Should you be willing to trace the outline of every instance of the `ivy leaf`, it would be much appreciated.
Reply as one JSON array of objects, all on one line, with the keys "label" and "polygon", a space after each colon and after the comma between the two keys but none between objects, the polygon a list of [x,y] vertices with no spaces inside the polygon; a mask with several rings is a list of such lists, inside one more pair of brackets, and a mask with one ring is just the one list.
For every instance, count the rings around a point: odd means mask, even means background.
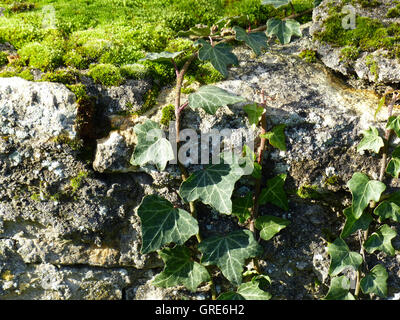
[{"label": "ivy leaf", "polygon": [[167,200],[156,195],[151,195],[144,198],[137,212],[140,218],[142,227],[142,253],[148,253],[159,249],[165,245],[173,242],[180,245],[185,243],[190,237],[198,233],[199,230],[197,220],[192,217],[187,211],[176,208]]},{"label": "ivy leaf", "polygon": [[253,233],[248,230],[237,230],[225,236],[215,237],[203,240],[198,247],[199,251],[203,253],[202,262],[205,265],[217,265],[221,270],[224,276],[231,282],[236,285],[241,285],[243,268],[246,259],[254,257],[262,253],[262,248],[255,239]]},{"label": "ivy leaf", "polygon": [[235,198],[232,202],[232,215],[238,217],[240,223],[245,223],[251,216],[250,210],[253,206],[253,196],[251,192],[249,192],[243,197]]},{"label": "ivy leaf", "polygon": [[180,31],[177,33],[177,37],[192,37],[190,36],[199,37],[207,37],[211,35],[211,28],[208,26],[195,26],[186,31]]},{"label": "ivy leaf", "polygon": [[349,292],[350,288],[350,283],[349,279],[345,276],[340,276],[342,277],[335,277],[331,279],[331,284],[328,292],[324,299],[327,300],[355,300],[354,296]]},{"label": "ivy leaf", "polygon": [[272,18],[267,21],[267,35],[269,36],[276,35],[279,40],[282,44],[286,44],[290,42],[293,35],[301,37],[302,35],[300,28],[300,23],[295,20],[290,19],[286,20],[283,20]]},{"label": "ivy leaf", "polygon": [[238,65],[238,60],[236,56],[231,52],[232,48],[228,45],[224,43],[222,43],[212,46],[203,39],[199,39],[198,41],[202,46],[199,51],[198,54],[199,59],[202,61],[206,60],[211,62],[215,69],[221,73],[226,79],[228,75],[227,65]]},{"label": "ivy leaf", "polygon": [[328,253],[331,257],[331,262],[329,270],[329,275],[334,276],[338,275],[341,272],[347,268],[351,268],[356,271],[362,262],[362,256],[358,253],[350,251],[345,241],[338,237],[333,243],[328,244]]},{"label": "ivy leaf", "polygon": [[134,127],[134,131],[137,137],[137,143],[134,152],[130,161],[132,165],[139,166],[143,166],[147,164],[155,164],[159,170],[164,170],[167,164],[167,162],[174,159],[174,153],[171,144],[167,139],[163,137],[163,132],[157,123],[148,119],[144,124],[139,124]]},{"label": "ivy leaf", "polygon": [[250,104],[243,107],[244,110],[247,114],[250,124],[254,126],[258,126],[257,125],[261,119],[262,115],[264,111],[264,108],[260,106],[256,103],[252,103],[254,104]]},{"label": "ivy leaf", "polygon": [[284,5],[286,5],[291,1],[289,0],[262,0],[262,5],[272,5],[276,8],[278,8]]},{"label": "ivy leaf", "polygon": [[155,53],[147,53],[145,57],[139,60],[140,61],[144,61],[163,62],[171,62],[172,59],[174,59],[183,53],[183,51],[176,52],[170,53],[172,52],[163,51],[165,52]]},{"label": "ivy leaf", "polygon": [[384,142],[382,138],[380,136],[378,131],[375,127],[371,127],[367,130],[366,130],[362,133],[364,136],[362,140],[360,142],[357,147],[357,152],[360,152],[364,150],[370,150],[376,152],[374,153],[379,153],[380,149],[384,146]]},{"label": "ivy leaf", "polygon": [[234,301],[239,300],[247,300],[244,297],[236,292],[232,291],[227,292],[223,293],[219,296],[218,296],[216,300],[230,300]]},{"label": "ivy leaf", "polygon": [[210,275],[205,267],[191,259],[190,252],[186,247],[177,246],[174,248],[165,248],[159,252],[159,254],[165,264],[164,269],[161,273],[156,276],[152,283],[155,286],[166,288],[178,285],[183,285],[194,293],[198,286],[202,283],[210,280]]},{"label": "ivy leaf", "polygon": [[266,48],[267,46],[267,38],[264,32],[247,33],[243,28],[234,25],[233,30],[235,31],[236,35],[236,40],[243,41],[252,49],[258,57],[261,53],[262,49]]},{"label": "ivy leaf", "polygon": [[290,210],[289,209],[287,197],[283,187],[287,176],[286,174],[281,174],[271,179],[267,180],[267,188],[262,189],[259,199],[259,205],[263,205],[267,203],[271,203],[281,208],[286,211]]},{"label": "ivy leaf", "polygon": [[386,96],[383,96],[379,101],[378,106],[375,112],[374,117],[374,119],[375,121],[378,114],[384,105],[385,105],[386,101]]},{"label": "ivy leaf", "polygon": [[223,106],[231,105],[237,103],[246,101],[246,99],[242,97],[234,95],[231,93],[225,90],[215,86],[203,86],[196,92],[189,95],[188,99],[189,103],[189,107],[194,110],[198,108],[202,108],[208,113],[213,115],[216,113],[217,109]]},{"label": "ivy leaf", "polygon": [[258,162],[254,162],[254,169],[252,173],[252,177],[256,179],[261,179],[262,175],[262,167]]},{"label": "ivy leaf", "polygon": [[239,286],[236,292],[230,291],[232,292],[227,292],[220,295],[217,299],[218,300],[268,300],[272,298],[271,294],[261,289],[260,288],[258,282],[255,282],[251,281],[242,284]]},{"label": "ivy leaf", "polygon": [[386,169],[386,172],[395,178],[399,178],[400,170],[400,158],[394,157],[392,157],[392,158],[389,162]]},{"label": "ivy leaf", "polygon": [[391,256],[395,255],[395,250],[392,245],[391,240],[396,237],[397,233],[396,231],[392,229],[387,225],[383,225],[378,231],[374,233],[368,238],[364,244],[365,250],[370,254],[378,250],[382,251]]},{"label": "ivy leaf", "polygon": [[358,220],[355,218],[352,211],[352,207],[347,207],[349,208],[344,209],[343,213],[346,217],[346,221],[343,229],[340,236],[343,239],[354,233],[359,229],[364,230],[366,231],[373,219],[371,215],[365,211]]},{"label": "ivy leaf", "polygon": [[367,176],[361,173],[356,172],[351,179],[347,182],[347,187],[351,190],[353,201],[352,200],[353,214],[355,219],[359,219],[362,214],[364,210],[369,204],[370,200],[371,201],[379,202],[382,193],[386,188],[385,184],[381,182],[373,180],[369,180]]},{"label": "ivy leaf", "polygon": [[235,183],[237,182],[244,173],[244,171],[240,166],[235,156],[231,164],[224,163],[208,165],[203,170],[197,171],[190,175],[188,179],[182,183],[179,192],[184,201],[189,202],[199,199],[205,204],[208,204],[221,213],[228,214],[232,214],[232,203],[231,198]]},{"label": "ivy leaf", "polygon": [[285,136],[285,135],[284,131],[286,126],[285,124],[281,124],[276,126],[272,129],[272,131],[259,135],[263,138],[264,138],[268,139],[269,143],[276,148],[280,149],[278,150],[286,151]]},{"label": "ivy leaf", "polygon": [[384,221],[386,219],[391,219],[396,222],[400,222],[400,208],[396,203],[389,201],[384,201],[378,205],[379,206],[375,208],[374,213],[380,217],[380,221]]},{"label": "ivy leaf", "polygon": [[390,116],[386,128],[394,130],[394,131],[399,138],[400,136],[400,116]]},{"label": "ivy leaf", "polygon": [[364,294],[368,294],[372,293],[381,297],[384,298],[387,296],[387,284],[388,274],[384,266],[378,263],[360,282],[360,286]]},{"label": "ivy leaf", "polygon": [[259,231],[260,229],[260,237],[266,241],[270,240],[271,238],[281,230],[287,227],[290,223],[290,221],[288,220],[273,216],[269,215],[265,215],[257,218],[255,222],[255,226]]}]

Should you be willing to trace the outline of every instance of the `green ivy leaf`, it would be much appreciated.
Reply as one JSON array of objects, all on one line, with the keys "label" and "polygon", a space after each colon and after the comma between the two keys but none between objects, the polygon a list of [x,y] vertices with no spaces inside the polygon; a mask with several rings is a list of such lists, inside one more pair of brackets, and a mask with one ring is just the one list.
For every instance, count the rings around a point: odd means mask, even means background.
[{"label": "green ivy leaf", "polygon": [[378,131],[375,127],[371,127],[367,130],[366,130],[362,133],[364,136],[362,140],[360,142],[357,147],[357,152],[360,152],[364,150],[370,150],[376,152],[374,153],[379,153],[380,149],[384,146],[384,142],[382,138],[380,136]]},{"label": "green ivy leaf", "polygon": [[290,210],[289,209],[288,202],[286,194],[284,190],[284,185],[287,175],[285,174],[281,174],[271,179],[267,180],[267,188],[262,189],[259,199],[259,205],[263,205],[267,203],[271,203],[281,208],[286,211]]},{"label": "green ivy leaf", "polygon": [[142,229],[142,253],[147,253],[158,250],[165,245],[170,243],[183,244],[192,236],[198,233],[199,230],[197,220],[192,217],[187,211],[176,208],[167,200],[156,195],[151,195],[145,197],[137,211],[141,221]]},{"label": "green ivy leaf", "polygon": [[282,20],[274,18],[272,18],[267,21],[267,35],[269,36],[276,35],[279,40],[282,44],[286,44],[290,42],[293,35],[301,37],[302,35],[300,28],[300,23],[295,20],[290,19],[286,20]]},{"label": "green ivy leaf", "polygon": [[191,259],[190,251],[185,247],[177,246],[174,248],[165,248],[159,252],[159,254],[165,264],[164,269],[161,273],[156,276],[152,283],[155,286],[165,288],[182,285],[194,292],[201,283],[206,282],[210,280],[210,275],[205,267]]},{"label": "green ivy leaf", "polygon": [[265,215],[257,218],[255,222],[255,226],[259,231],[260,229],[260,237],[266,241],[270,240],[271,238],[281,230],[287,227],[290,223],[290,221],[288,220],[273,216],[269,215]]},{"label": "green ivy leaf", "polygon": [[379,101],[378,106],[375,112],[374,117],[374,119],[375,121],[378,114],[384,105],[385,105],[386,101],[386,96],[383,96]]},{"label": "green ivy leaf", "polygon": [[383,225],[378,231],[374,233],[368,238],[364,244],[365,250],[370,254],[378,250],[382,251],[391,256],[395,255],[395,250],[392,245],[391,240],[396,237],[397,233],[396,231],[392,229],[387,225]]},{"label": "green ivy leaf", "polygon": [[216,300],[230,300],[234,301],[239,300],[247,300],[244,297],[236,292],[232,291],[227,292],[223,293],[219,296],[218,296]]},{"label": "green ivy leaf", "polygon": [[205,265],[217,265],[221,270],[224,276],[231,282],[236,285],[240,285],[242,281],[242,274],[245,260],[254,257],[262,253],[262,248],[255,239],[253,233],[248,230],[237,230],[225,236],[215,237],[203,240],[198,247],[199,251],[203,253],[202,262]]},{"label": "green ivy leaf", "polygon": [[362,256],[358,253],[350,251],[345,241],[338,237],[334,242],[328,245],[328,253],[331,258],[331,262],[329,270],[329,274],[334,277],[347,268],[351,268],[356,271],[362,262]]},{"label": "green ivy leaf", "polygon": [[244,110],[247,114],[250,124],[256,127],[261,119],[261,118],[264,111],[264,108],[260,106],[256,103],[252,103],[254,104],[251,104],[244,106]]},{"label": "green ivy leaf", "polygon": [[144,61],[163,62],[171,62],[171,60],[176,58],[184,52],[182,51],[176,52],[170,53],[172,52],[163,51],[165,52],[155,53],[147,53],[145,57],[139,60],[140,61]]},{"label": "green ivy leaf", "polygon": [[231,197],[235,184],[244,173],[237,160],[233,160],[231,164],[224,163],[209,165],[202,170],[197,171],[190,175],[188,179],[182,183],[179,192],[184,201],[189,202],[199,199],[205,204],[208,204],[221,213],[228,214],[232,214],[232,204]]},{"label": "green ivy leaf", "polygon": [[235,31],[236,35],[236,40],[243,41],[252,49],[258,57],[261,53],[262,49],[266,48],[267,46],[267,38],[264,32],[247,33],[243,28],[234,25],[233,30]]},{"label": "green ivy leaf", "polygon": [[394,130],[394,131],[399,138],[400,136],[400,116],[390,116],[386,128]]},{"label": "green ivy leaf", "polygon": [[243,197],[241,197],[233,199],[232,204],[232,215],[238,217],[240,223],[245,223],[251,216],[251,215],[250,211],[253,206],[253,196],[251,192],[249,192]]},{"label": "green ivy leaf", "polygon": [[392,157],[392,158],[389,162],[386,169],[386,172],[395,178],[399,178],[400,170],[400,158],[394,157]]},{"label": "green ivy leaf", "polygon": [[278,8],[282,6],[286,5],[291,1],[289,0],[262,0],[262,5],[272,5],[276,8]]},{"label": "green ivy leaf", "polygon": [[383,265],[377,264],[360,282],[360,286],[364,294],[368,294],[372,293],[381,297],[384,298],[387,296],[387,285],[388,273]]},{"label": "green ivy leaf", "polygon": [[367,176],[361,173],[358,172],[354,173],[352,178],[348,181],[347,186],[351,191],[353,200],[352,206],[353,208],[353,214],[355,219],[359,219],[362,214],[364,210],[369,204],[370,200],[371,201],[379,202],[382,192],[386,189],[386,185],[381,182],[373,180],[369,180]]},{"label": "green ivy leaf", "polygon": [[134,131],[137,137],[137,143],[134,152],[130,161],[132,165],[139,166],[143,166],[147,164],[155,164],[159,170],[164,170],[167,164],[167,162],[174,159],[174,153],[171,144],[167,139],[163,137],[163,132],[155,121],[148,120],[143,124],[139,124],[134,127]]},{"label": "green ivy leaf", "polygon": [[358,220],[355,218],[352,211],[352,207],[347,207],[349,208],[344,209],[343,213],[346,217],[346,221],[343,229],[340,236],[343,239],[354,233],[358,230],[366,230],[369,226],[373,219],[371,215],[365,211]]},{"label": "green ivy leaf", "polygon": [[192,37],[190,36],[199,37],[207,37],[211,35],[211,28],[208,26],[195,26],[186,31],[180,31],[177,33],[177,37]]},{"label": "green ivy leaf", "polygon": [[198,91],[189,95],[188,99],[189,103],[189,107],[194,110],[198,108],[202,108],[208,113],[214,115],[218,109],[223,106],[231,105],[237,103],[246,101],[246,99],[242,97],[234,95],[226,90],[211,85],[201,87]]},{"label": "green ivy leaf", "polygon": [[254,162],[254,169],[252,173],[252,177],[256,179],[261,179],[262,175],[262,167],[258,162]]},{"label": "green ivy leaf", "polygon": [[380,217],[380,221],[384,221],[386,219],[391,219],[396,222],[400,222],[400,208],[396,203],[389,201],[384,201],[378,205],[379,206],[375,208],[374,213]]},{"label": "green ivy leaf", "polygon": [[227,65],[238,65],[238,60],[236,56],[231,52],[232,48],[228,45],[224,43],[222,43],[212,46],[203,39],[199,39],[198,43],[202,45],[198,53],[198,58],[202,61],[206,60],[211,62],[215,69],[221,73],[226,79],[228,75]]},{"label": "green ivy leaf", "polygon": [[244,297],[247,300],[268,300],[272,298],[271,294],[263,290],[259,287],[259,283],[251,281],[249,282],[244,283],[237,288],[237,293]]},{"label": "green ivy leaf", "polygon": [[350,283],[349,279],[345,276],[340,276],[342,277],[335,277],[331,279],[331,284],[328,292],[324,299],[327,300],[355,300],[354,296],[349,292],[350,288]]},{"label": "green ivy leaf", "polygon": [[286,126],[285,124],[281,124],[276,126],[272,129],[272,131],[259,135],[263,138],[264,138],[268,139],[269,143],[276,148],[280,149],[278,150],[286,151],[285,135],[284,131]]}]

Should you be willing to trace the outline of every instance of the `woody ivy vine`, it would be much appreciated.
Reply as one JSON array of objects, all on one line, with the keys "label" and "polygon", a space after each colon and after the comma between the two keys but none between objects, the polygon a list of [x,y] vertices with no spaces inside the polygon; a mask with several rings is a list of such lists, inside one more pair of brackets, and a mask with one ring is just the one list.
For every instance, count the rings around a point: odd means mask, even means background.
[{"label": "woody ivy vine", "polygon": [[[290,224],[288,220],[268,215],[259,216],[259,206],[270,203],[286,211],[290,208],[284,188],[286,174],[281,174],[263,183],[261,174],[265,150],[270,147],[286,151],[284,123],[268,129],[266,112],[268,97],[265,92],[261,92],[261,103],[249,102],[220,88],[208,85],[189,95],[187,101],[181,102],[181,93],[184,76],[194,59],[210,62],[223,76],[228,77],[228,66],[239,64],[228,42],[235,41],[244,43],[259,56],[267,47],[268,36],[276,36],[282,44],[289,43],[293,35],[301,36],[300,25],[294,18],[305,12],[281,20],[272,18],[265,25],[252,30],[230,25],[242,21],[243,17],[236,17],[222,20],[212,27],[197,27],[178,33],[178,37],[187,37],[193,40],[192,51],[148,53],[144,60],[171,63],[176,72],[175,115],[175,142],[179,149],[180,144],[181,116],[187,107],[193,110],[202,109],[213,116],[220,107],[228,106],[241,102],[251,124],[260,127],[259,145],[255,153],[246,145],[241,155],[234,155],[233,161],[207,165],[203,170],[196,171],[189,175],[184,165],[178,162],[182,177],[179,194],[189,210],[176,207],[166,199],[156,195],[145,196],[137,211],[141,221],[142,235],[142,254],[157,252],[164,262],[164,270],[153,279],[153,285],[166,288],[181,284],[194,293],[201,284],[209,283],[213,299],[228,300],[248,299],[269,300],[271,296],[267,289],[272,280],[262,273],[258,265],[258,258],[264,253],[259,241],[268,241]],[[383,193],[387,187],[382,182],[385,171],[396,178],[400,172],[400,146],[395,150],[386,168],[388,142],[393,129],[400,138],[400,117],[392,116],[393,106],[400,96],[394,91],[384,96],[392,98],[388,106],[389,120],[385,137],[381,138],[376,127],[364,132],[364,137],[358,147],[358,151],[371,150],[378,152],[384,147],[381,173],[379,181],[370,180],[364,173],[355,173],[347,185],[353,196],[353,204],[342,213],[346,216],[346,222],[340,237],[326,247],[331,259],[329,272],[331,284],[325,299],[353,299],[363,293],[386,297],[388,272],[379,264],[370,269],[366,262],[366,255],[380,250],[392,256],[395,251],[390,242],[397,233],[382,221],[389,219],[399,223],[400,217],[400,192],[389,195]],[[176,159],[170,141],[164,138],[160,126],[154,121],[149,120],[133,128],[138,139],[130,164],[137,166],[155,165],[160,171],[164,170],[168,162]],[[196,209],[197,200],[223,214],[236,216],[240,224],[247,224],[246,228],[226,234],[203,239],[199,231]],[[245,174],[243,168],[249,166],[252,172],[246,172],[254,181],[254,190],[242,197],[231,200],[235,185]],[[216,267],[223,275],[237,289],[217,295],[212,277]],[[355,233],[359,235],[360,253],[350,251],[344,239]],[[350,291],[350,281],[348,276],[339,274],[353,270],[356,274],[356,287],[353,295]],[[263,0],[261,4],[272,5],[276,8],[286,5],[292,5],[289,0]],[[244,271],[244,267],[251,260],[252,269]],[[183,65],[179,69],[177,59],[183,60]],[[315,1],[316,7],[322,1]],[[380,108],[386,103],[384,98]]]}]

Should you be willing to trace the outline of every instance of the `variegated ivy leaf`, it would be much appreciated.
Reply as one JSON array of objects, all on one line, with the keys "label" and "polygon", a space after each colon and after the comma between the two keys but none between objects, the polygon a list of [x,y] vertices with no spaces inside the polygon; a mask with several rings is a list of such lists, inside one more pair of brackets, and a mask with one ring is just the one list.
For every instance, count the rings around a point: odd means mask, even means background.
[{"label": "variegated ivy leaf", "polygon": [[155,278],[152,282],[154,286],[166,288],[178,285],[182,285],[194,292],[201,283],[206,282],[210,280],[210,276],[206,268],[200,264],[193,261],[190,254],[190,250],[185,247],[179,246],[172,248],[165,248],[158,253],[164,262],[164,270],[159,274]]},{"label": "variegated ivy leaf", "polygon": [[250,211],[253,206],[253,196],[251,192],[249,192],[243,197],[241,197],[233,199],[232,204],[232,215],[236,216],[239,220],[240,223],[245,223],[251,216],[251,215]]},{"label": "variegated ivy leaf", "polygon": [[[234,156],[231,163],[224,163],[208,165],[202,170],[197,171],[190,175],[188,179],[182,183],[179,192],[180,196],[187,202],[194,201],[200,199],[204,204],[208,204],[221,213],[228,214],[232,214],[232,204],[231,197],[236,182],[246,173],[246,169],[243,168],[240,163],[244,158],[240,158]],[[246,164],[249,162],[253,163],[246,158]]]},{"label": "variegated ivy leaf", "polygon": [[362,262],[362,256],[358,253],[350,251],[345,241],[338,237],[333,243],[328,244],[328,253],[331,258],[331,262],[329,270],[329,275],[334,276],[338,275],[339,273],[348,268],[352,268],[356,271]]},{"label": "variegated ivy leaf", "polygon": [[137,137],[137,144],[130,161],[132,165],[141,166],[148,164],[155,164],[159,170],[164,170],[168,162],[169,161],[174,159],[174,153],[171,144],[167,139],[163,137],[163,132],[155,121],[148,120],[143,124],[139,124],[134,127],[134,131]]},{"label": "variegated ivy leaf", "polygon": [[369,226],[373,219],[371,215],[367,212],[364,212],[359,219],[355,218],[352,211],[352,207],[347,207],[349,208],[344,209],[343,213],[346,217],[346,221],[343,229],[340,236],[343,239],[354,233],[359,230],[366,230]]},{"label": "variegated ivy leaf", "polygon": [[350,281],[346,276],[343,276],[339,277],[335,277],[331,279],[331,282],[329,290],[327,294],[324,299],[327,300],[355,300],[354,296],[349,292],[350,288]]},{"label": "variegated ivy leaf", "polygon": [[284,132],[286,127],[286,125],[285,124],[281,124],[276,126],[269,132],[264,133],[266,134],[261,134],[260,137],[265,138],[267,139],[272,146],[279,149],[279,150],[286,151],[286,145],[285,141],[286,137]]},{"label": "variegated ivy leaf", "polygon": [[370,294],[372,293],[380,297],[385,298],[387,295],[387,284],[388,274],[384,266],[378,263],[360,282],[360,286],[364,294]]},{"label": "variegated ivy leaf", "polygon": [[202,108],[208,113],[214,115],[218,109],[223,106],[231,105],[237,103],[246,101],[246,99],[240,96],[233,95],[233,94],[225,90],[215,86],[208,85],[202,87],[196,92],[189,95],[188,99],[189,103],[189,107],[194,110],[198,108]]},{"label": "variegated ivy leaf", "polygon": [[235,32],[236,36],[236,40],[243,41],[252,49],[257,56],[261,54],[262,49],[266,48],[267,46],[267,38],[264,32],[260,32],[248,33],[243,28],[236,26],[232,28]]},{"label": "variegated ivy leaf", "polygon": [[387,225],[383,225],[378,231],[374,233],[365,241],[364,246],[365,250],[369,253],[372,253],[378,250],[382,251],[389,255],[393,256],[395,254],[395,250],[393,247],[391,242],[393,238],[395,238],[398,233]]},{"label": "variegated ivy leaf", "polygon": [[375,214],[379,216],[379,220],[382,221],[387,220],[385,219],[390,219],[396,222],[400,222],[400,208],[396,203],[389,201],[384,201],[378,205],[379,206],[375,208],[374,213]]},{"label": "variegated ivy leaf", "polygon": [[272,179],[267,180],[267,187],[262,190],[259,197],[259,204],[262,205],[269,203],[273,204],[281,208],[287,212],[289,208],[286,194],[284,190],[284,185],[287,175],[285,174],[280,174]]},{"label": "variegated ivy leaf", "polygon": [[400,136],[400,116],[390,116],[386,127],[388,128],[386,129],[390,129],[394,130],[394,131],[399,138]]},{"label": "variegated ivy leaf", "polygon": [[375,127],[371,127],[367,130],[366,130],[362,133],[364,136],[362,140],[360,142],[357,147],[357,152],[361,152],[365,150],[370,150],[376,153],[379,153],[380,149],[384,146],[384,142],[378,131]]},{"label": "variegated ivy leaf", "polygon": [[282,44],[286,44],[290,42],[293,35],[301,37],[302,35],[300,28],[300,23],[295,20],[290,19],[286,20],[282,20],[274,18],[267,20],[267,35],[269,36],[276,35],[279,40]]},{"label": "variegated ivy leaf", "polygon": [[199,244],[198,249],[203,255],[201,262],[205,265],[215,265],[219,267],[226,278],[235,285],[240,285],[242,281],[242,276],[245,260],[261,254],[262,248],[255,239],[253,233],[248,230],[238,230],[224,236],[219,236],[205,239]]},{"label": "variegated ivy leaf", "polygon": [[260,229],[260,236],[263,240],[267,241],[269,240],[276,234],[281,230],[287,227],[290,223],[290,221],[288,220],[273,216],[269,215],[265,215],[257,218],[255,222],[255,226],[259,231]]},{"label": "variegated ivy leaf", "polygon": [[220,43],[213,46],[208,43],[203,39],[199,39],[198,42],[202,47],[199,49],[198,56],[201,61],[210,61],[214,68],[222,74],[226,78],[228,74],[227,66],[232,65],[238,65],[238,60],[236,56],[231,52],[232,48],[225,43]]},{"label": "variegated ivy leaf", "polygon": [[386,172],[395,178],[399,178],[400,170],[400,158],[396,157],[392,157],[392,158],[389,162],[386,169]]},{"label": "variegated ivy leaf", "polygon": [[165,52],[155,53],[147,53],[145,57],[139,60],[140,61],[144,61],[163,62],[171,62],[171,60],[176,58],[184,52],[182,51],[176,52],[170,53],[172,52],[163,51]]},{"label": "variegated ivy leaf", "polygon": [[141,221],[142,233],[142,247],[141,252],[144,253],[155,251],[170,243],[183,244],[192,236],[198,233],[199,230],[197,220],[192,217],[187,211],[174,207],[169,201],[156,195],[151,195],[145,197],[137,211]]},{"label": "variegated ivy leaf", "polygon": [[385,184],[379,181],[371,180],[365,175],[361,173],[358,172],[354,173],[352,178],[348,181],[347,186],[350,190],[352,194],[352,201],[353,215],[355,219],[359,219],[361,216],[364,210],[369,204],[370,201],[380,202],[379,201],[382,193],[386,188]]},{"label": "variegated ivy leaf", "polygon": [[261,119],[262,115],[264,111],[264,108],[260,106],[256,103],[252,103],[254,104],[250,104],[243,107],[244,110],[247,114],[250,124],[254,126],[258,126],[257,125]]},{"label": "variegated ivy leaf", "polygon": [[218,300],[268,300],[272,298],[271,294],[261,289],[260,288],[258,282],[255,282],[251,281],[242,284],[239,286],[236,292],[229,292],[221,294],[217,299]]},{"label": "variegated ivy leaf", "polygon": [[289,0],[262,0],[262,5],[272,5],[276,8],[278,8],[282,6],[286,5],[291,1]]}]

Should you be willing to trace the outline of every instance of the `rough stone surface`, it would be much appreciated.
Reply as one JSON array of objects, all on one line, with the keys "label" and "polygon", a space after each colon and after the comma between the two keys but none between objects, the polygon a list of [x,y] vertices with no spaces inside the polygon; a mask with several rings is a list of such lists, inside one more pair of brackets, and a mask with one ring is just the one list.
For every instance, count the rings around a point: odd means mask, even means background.
[{"label": "rough stone surface", "polygon": [[[328,43],[322,43],[319,41],[315,41],[313,46],[317,51],[322,62],[328,67],[346,76],[357,75],[358,78],[371,82],[391,84],[400,82],[400,63],[398,59],[388,57],[388,51],[384,49],[378,49],[373,52],[361,52],[357,59],[353,61],[346,61],[342,59],[341,54],[342,47],[334,46]],[[380,5],[375,7],[363,7],[358,3],[350,3],[354,9],[357,17],[367,17],[373,19],[377,19],[385,25],[392,23],[400,23],[400,18],[386,18],[387,11],[397,5],[391,0],[379,0]],[[316,34],[324,29],[324,23],[329,16],[329,11],[332,6],[343,7],[346,3],[342,0],[324,0],[313,12],[313,24],[310,30],[311,35]],[[371,62],[376,66],[371,69]]]}]

